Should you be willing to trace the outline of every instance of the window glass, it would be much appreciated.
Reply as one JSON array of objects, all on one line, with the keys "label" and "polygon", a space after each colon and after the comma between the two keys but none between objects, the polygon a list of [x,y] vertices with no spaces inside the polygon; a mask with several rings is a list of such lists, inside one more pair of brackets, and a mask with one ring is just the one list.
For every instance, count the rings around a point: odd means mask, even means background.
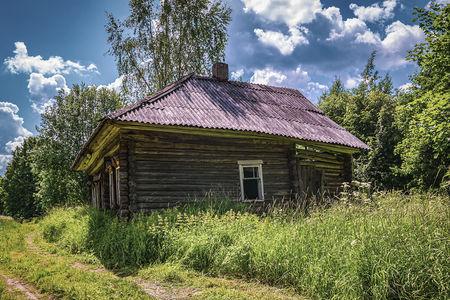
[{"label": "window glass", "polygon": [[258,176],[258,168],[256,167],[245,167],[243,168],[244,172],[244,178],[257,178]]},{"label": "window glass", "polygon": [[244,199],[248,199],[251,200],[260,198],[259,195],[259,180],[257,179],[244,179],[243,183],[244,193]]},{"label": "window glass", "polygon": [[241,196],[242,200],[264,200],[264,192],[262,176],[262,161],[238,161],[239,165],[241,186]]}]

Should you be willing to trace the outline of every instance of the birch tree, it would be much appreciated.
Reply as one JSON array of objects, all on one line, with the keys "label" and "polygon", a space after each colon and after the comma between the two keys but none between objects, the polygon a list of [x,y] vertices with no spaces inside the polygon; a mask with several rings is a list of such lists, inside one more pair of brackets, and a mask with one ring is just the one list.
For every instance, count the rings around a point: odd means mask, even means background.
[{"label": "birch tree", "polygon": [[227,27],[231,19],[231,10],[218,0],[130,0],[129,4],[130,12],[129,16],[121,21],[108,12],[106,29],[110,46],[109,53],[115,57],[119,75],[123,76],[123,89],[126,95],[135,99],[146,96],[170,83],[191,72],[207,75],[213,63],[224,60],[225,50],[227,39]]}]

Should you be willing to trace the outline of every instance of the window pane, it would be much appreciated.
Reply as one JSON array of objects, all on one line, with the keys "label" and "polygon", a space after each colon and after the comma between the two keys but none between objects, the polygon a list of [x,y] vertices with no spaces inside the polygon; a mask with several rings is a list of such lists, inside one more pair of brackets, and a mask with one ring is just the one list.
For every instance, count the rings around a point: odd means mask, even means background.
[{"label": "window pane", "polygon": [[253,167],[244,167],[243,170],[244,174],[244,178],[253,178]]},{"label": "window pane", "polygon": [[259,181],[258,179],[245,179],[243,180],[244,190],[244,198],[247,199],[258,199],[259,197],[258,187]]},{"label": "window pane", "polygon": [[257,178],[259,177],[258,168],[259,167],[245,167],[243,168],[244,178]]}]

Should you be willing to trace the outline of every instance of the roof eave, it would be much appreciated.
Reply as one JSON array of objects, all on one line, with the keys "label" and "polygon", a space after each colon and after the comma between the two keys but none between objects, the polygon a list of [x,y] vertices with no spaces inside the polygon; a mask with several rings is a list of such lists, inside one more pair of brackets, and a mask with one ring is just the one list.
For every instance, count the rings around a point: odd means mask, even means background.
[{"label": "roof eave", "polygon": [[71,166],[71,170],[76,171],[84,171],[80,169],[80,165],[88,149],[89,149],[91,144],[101,130],[103,128],[105,124],[110,123],[112,123],[110,119],[105,117],[101,119],[99,123],[81,149],[78,153],[74,161]]}]

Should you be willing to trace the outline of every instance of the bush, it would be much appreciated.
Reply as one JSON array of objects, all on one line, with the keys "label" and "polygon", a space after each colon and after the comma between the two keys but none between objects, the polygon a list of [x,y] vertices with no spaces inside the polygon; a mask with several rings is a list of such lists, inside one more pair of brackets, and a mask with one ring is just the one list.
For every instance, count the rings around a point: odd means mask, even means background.
[{"label": "bush", "polygon": [[44,238],[49,242],[55,243],[60,247],[74,254],[81,253],[88,251],[88,235],[90,215],[91,209],[84,207],[78,207],[74,208],[57,208],[52,210],[40,223],[40,227]]},{"label": "bush", "polygon": [[[230,210],[217,212],[213,207],[184,210],[179,208],[157,212],[147,216],[140,215],[128,223],[102,212],[89,209],[88,220],[72,214],[72,218],[82,220],[89,229],[84,231],[87,248],[98,256],[108,267],[122,269],[136,268],[148,264],[159,262],[168,262],[213,275],[222,275],[255,279],[272,285],[292,287],[301,294],[315,298],[447,298],[449,294],[450,264],[448,259],[450,226],[448,216],[450,211],[448,198],[431,195],[416,195],[406,196],[394,193],[376,195],[370,205],[362,204],[358,205],[345,203],[335,205],[329,209],[314,212],[309,216],[292,218],[292,212],[285,211],[286,219],[282,219],[279,209],[275,215],[259,216],[243,211]],[[49,216],[43,221],[55,225],[47,235],[57,239],[56,243],[64,245],[61,241],[78,236],[67,233],[75,228],[66,224],[63,228]]]}]

